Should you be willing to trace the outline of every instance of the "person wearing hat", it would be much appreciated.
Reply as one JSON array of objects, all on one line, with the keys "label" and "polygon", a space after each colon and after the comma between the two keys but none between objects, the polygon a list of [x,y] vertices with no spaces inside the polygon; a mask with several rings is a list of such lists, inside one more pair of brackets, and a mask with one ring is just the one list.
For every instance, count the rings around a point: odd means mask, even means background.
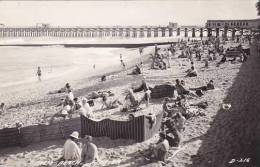
[{"label": "person wearing hat", "polygon": [[64,145],[63,155],[63,159],[66,161],[67,160],[80,162],[81,160],[81,152],[80,148],[77,144],[76,142],[79,138],[79,133],[76,131],[75,131],[70,135],[69,139],[67,139]]},{"label": "person wearing hat", "polygon": [[90,163],[94,161],[95,160],[99,161],[97,146],[92,142],[93,140],[92,136],[90,136],[86,135],[81,141],[83,145],[82,147],[81,158],[81,162],[86,163]]}]

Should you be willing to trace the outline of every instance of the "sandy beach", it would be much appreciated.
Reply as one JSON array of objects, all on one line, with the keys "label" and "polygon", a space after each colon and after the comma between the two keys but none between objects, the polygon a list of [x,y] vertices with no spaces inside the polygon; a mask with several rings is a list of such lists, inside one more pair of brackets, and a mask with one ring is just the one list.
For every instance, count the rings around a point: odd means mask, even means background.
[{"label": "sandy beach", "polygon": [[[218,152],[222,149],[228,152],[228,150],[216,144],[223,142],[218,137],[228,138],[230,134],[223,134],[223,136],[219,136],[221,132],[216,134],[212,133],[208,134],[208,130],[214,126],[221,127],[225,127],[229,125],[227,122],[222,125],[214,124],[216,116],[221,112],[226,112],[221,110],[221,104],[226,103],[231,103],[233,107],[239,105],[231,99],[227,100],[226,99],[232,89],[244,89],[242,87],[247,81],[243,80],[234,88],[234,83],[239,76],[241,66],[250,72],[252,66],[259,69],[259,65],[253,65],[258,58],[252,55],[246,64],[237,63],[233,64],[228,62],[217,68],[216,63],[220,58],[219,56],[215,62],[210,62],[209,68],[204,68],[204,62],[194,61],[199,73],[198,77],[192,78],[185,78],[185,72],[189,67],[190,62],[185,59],[176,57],[180,54],[179,50],[175,56],[171,58],[171,68],[164,70],[151,70],[150,65],[149,54],[154,48],[145,48],[145,56],[141,58],[145,62],[143,76],[135,76],[127,75],[133,68],[120,72],[120,68],[114,68],[108,67],[106,72],[119,71],[109,74],[107,82],[100,82],[100,77],[83,77],[85,72],[84,70],[69,81],[73,87],[75,96],[82,96],[87,94],[92,91],[103,90],[112,90],[120,100],[124,96],[123,92],[133,85],[139,84],[144,76],[149,84],[152,86],[165,83],[169,81],[174,83],[176,79],[183,79],[189,87],[197,87],[205,84],[213,78],[216,89],[208,92],[200,98],[190,99],[189,102],[192,103],[203,101],[207,101],[209,105],[205,111],[206,116],[192,118],[187,121],[183,135],[182,151],[172,158],[167,161],[166,166],[191,167],[199,167],[218,164],[221,156],[216,154],[214,147],[208,149],[213,153],[208,155],[206,150],[200,150],[206,147],[204,139],[210,138],[210,143],[215,143]],[[1,125],[6,124],[13,126],[15,121],[21,121],[25,126],[41,122],[44,122],[45,117],[50,116],[60,109],[55,106],[65,94],[47,95],[48,91],[62,87],[65,83],[62,77],[58,79],[49,79],[41,83],[37,83],[21,85],[4,89],[6,93],[2,95],[2,99],[12,102],[23,102],[25,106],[11,109],[6,113],[1,116]],[[142,143],[136,143],[130,140],[112,140],[106,137],[98,138],[94,138],[94,143],[97,145],[102,164],[94,164],[94,166],[119,166],[123,167],[132,166],[152,166],[146,162],[140,153],[140,151],[147,149],[150,143],[154,143],[158,137],[158,135]],[[50,141],[37,144],[33,144],[23,148],[9,148],[0,150],[0,164],[7,167],[22,166],[40,166],[45,164],[49,161],[53,161],[59,158],[61,155],[64,140],[58,141]],[[107,118],[120,120],[127,119],[128,114],[122,114],[116,109],[105,111],[95,111],[95,119]],[[156,113],[162,109],[162,99],[152,100],[150,106],[140,112],[135,113],[135,115],[147,114],[150,112]],[[132,49],[130,50],[125,50],[123,55],[138,55],[138,49]],[[137,57],[127,60],[130,66],[140,61]],[[100,104],[97,99],[94,110],[98,110]],[[222,161],[227,161],[231,157],[226,156]],[[176,151],[172,148],[169,153],[172,154]],[[118,49],[114,53],[118,55]],[[159,163],[152,165],[159,166]],[[226,155],[231,156],[231,153]],[[13,94],[17,95],[12,97]]]},{"label": "sandy beach", "polygon": [[[8,105],[12,105],[30,100],[30,98],[35,99],[30,96],[37,96],[36,99],[42,98],[50,91],[58,89],[64,86],[64,84],[68,82],[78,87],[78,85],[85,86],[81,84],[75,85],[83,79],[115,71],[121,70],[119,55],[122,54],[124,60],[127,66],[132,66],[134,61],[135,63],[144,59],[140,57],[138,49],[107,48],[67,48],[51,46],[49,47],[35,47],[31,48],[23,47],[1,47],[0,49],[2,54],[1,57],[1,76],[0,99]],[[41,67],[43,72],[42,82],[38,82],[36,75],[37,65]],[[26,97],[25,93],[29,91],[21,91],[29,89],[31,95]],[[20,92],[22,94],[23,98],[19,97]],[[147,48],[146,52],[149,52],[149,48]],[[95,63],[95,69],[92,67]],[[12,65],[16,63],[16,67]],[[40,91],[33,93],[36,90]],[[84,83],[88,85],[88,82]]]}]

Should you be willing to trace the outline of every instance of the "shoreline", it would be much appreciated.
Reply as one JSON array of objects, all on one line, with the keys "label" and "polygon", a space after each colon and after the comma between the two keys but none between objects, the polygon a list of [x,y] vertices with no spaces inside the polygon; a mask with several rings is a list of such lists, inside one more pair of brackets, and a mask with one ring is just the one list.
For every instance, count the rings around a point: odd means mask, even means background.
[{"label": "shoreline", "polygon": [[[1,120],[0,127],[4,126],[5,123],[9,127],[14,127],[16,122],[22,122],[24,126],[34,125],[39,123],[43,123],[42,120],[43,118],[45,123],[49,119],[45,120],[45,119],[59,111],[61,107],[54,107],[59,103],[61,98],[64,98],[65,94],[63,93],[50,95],[48,92],[55,89],[50,89],[53,85],[57,79],[50,79],[47,84],[43,83],[39,83],[38,88],[29,89],[21,85],[19,89],[19,87],[14,91],[17,95],[16,99],[21,100],[14,103],[7,103],[7,107],[10,106],[12,107],[8,109],[8,112],[3,114]],[[96,74],[92,76],[84,77],[74,82],[69,82],[73,85],[75,97],[80,96],[84,96],[92,91],[105,90],[110,90],[110,87],[116,85],[117,81],[121,80],[122,75],[126,76],[135,80],[132,75],[125,75],[139,62],[140,58],[135,58],[128,62],[129,63],[126,70],[122,70],[121,67],[109,69],[111,67],[107,67],[107,69],[102,70],[107,72],[100,74]],[[142,59],[145,63],[149,62],[149,54],[145,54]],[[103,82],[100,81],[100,77],[105,74],[107,77],[107,81]],[[102,118],[102,112],[98,112],[96,119]],[[145,52],[150,52],[154,48],[147,48]],[[117,95],[119,90],[112,89]],[[7,97],[14,101],[14,99],[7,96]],[[28,96],[30,98],[20,98]],[[138,78],[142,78],[141,74]],[[11,122],[10,116],[13,118]],[[105,113],[109,115],[109,112]],[[129,80],[124,80],[123,82]]]},{"label": "shoreline", "polygon": [[175,44],[178,42],[152,42],[148,43],[132,43],[118,44],[114,43],[108,44],[100,44],[96,43],[90,44],[72,44],[74,43],[68,44],[60,44],[62,43],[54,44],[56,43],[50,44],[0,44],[0,47],[6,47],[10,46],[21,47],[36,47],[53,46],[62,46],[66,48],[89,48],[93,47],[98,48],[134,48],[141,47],[154,46],[155,44],[160,45],[166,45]]},{"label": "shoreline", "polygon": [[[49,98],[47,92],[55,90],[60,88],[64,86],[66,82],[69,82],[72,86],[76,88],[76,89],[85,87],[90,84],[95,84],[92,82],[97,82],[102,75],[111,75],[119,73],[123,71],[120,65],[116,66],[112,65],[100,69],[96,70],[92,75],[87,71],[79,67],[76,69],[70,70],[63,74],[58,76],[58,78],[56,74],[52,76],[48,77],[48,79],[38,82],[36,78],[34,80],[33,78],[28,81],[21,81],[16,84],[9,84],[5,86],[1,86],[0,89],[1,90],[0,97],[1,101],[6,103],[7,106],[14,105],[21,103],[31,103],[34,101],[40,101],[44,99]],[[131,57],[135,52],[139,54],[137,48],[132,50],[125,49],[113,50],[110,54],[117,54],[122,53],[126,57],[125,55],[130,56],[127,58],[127,69],[131,68],[135,65],[140,62],[140,55],[134,56],[132,59]],[[65,79],[65,78],[69,79],[69,76],[76,72],[78,76],[73,76],[70,81]],[[141,59],[143,60],[148,59],[146,54]],[[152,49],[148,47],[148,48],[144,49],[149,52]],[[87,72],[88,76],[84,76]],[[31,92],[34,95],[30,95]]]}]

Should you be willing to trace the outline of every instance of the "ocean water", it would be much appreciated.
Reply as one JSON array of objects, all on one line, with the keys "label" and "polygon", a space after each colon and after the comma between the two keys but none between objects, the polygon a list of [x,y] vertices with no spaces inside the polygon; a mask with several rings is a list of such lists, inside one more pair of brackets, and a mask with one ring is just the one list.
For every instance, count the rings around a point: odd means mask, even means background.
[{"label": "ocean water", "polygon": [[[42,70],[42,79],[47,80],[53,78],[58,78],[68,74],[72,78],[79,75],[84,73],[86,77],[96,74],[109,67],[120,67],[120,61],[119,57],[120,53],[124,53],[128,49],[116,48],[65,48],[62,46],[48,46],[44,47],[0,47],[0,87],[4,87],[9,86],[31,82],[37,82],[37,78],[36,74],[38,65]],[[130,58],[122,54],[126,60]],[[135,51],[136,53],[133,58],[138,56],[137,51]],[[95,70],[93,66],[94,66],[95,64]]]}]

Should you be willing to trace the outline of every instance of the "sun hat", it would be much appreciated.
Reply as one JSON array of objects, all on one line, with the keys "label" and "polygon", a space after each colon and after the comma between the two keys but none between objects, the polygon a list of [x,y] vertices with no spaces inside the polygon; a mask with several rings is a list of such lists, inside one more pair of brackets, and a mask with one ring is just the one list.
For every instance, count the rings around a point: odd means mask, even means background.
[{"label": "sun hat", "polygon": [[79,133],[77,131],[73,131],[75,132],[71,132],[73,133],[69,136],[74,138],[76,139],[79,139]]}]

